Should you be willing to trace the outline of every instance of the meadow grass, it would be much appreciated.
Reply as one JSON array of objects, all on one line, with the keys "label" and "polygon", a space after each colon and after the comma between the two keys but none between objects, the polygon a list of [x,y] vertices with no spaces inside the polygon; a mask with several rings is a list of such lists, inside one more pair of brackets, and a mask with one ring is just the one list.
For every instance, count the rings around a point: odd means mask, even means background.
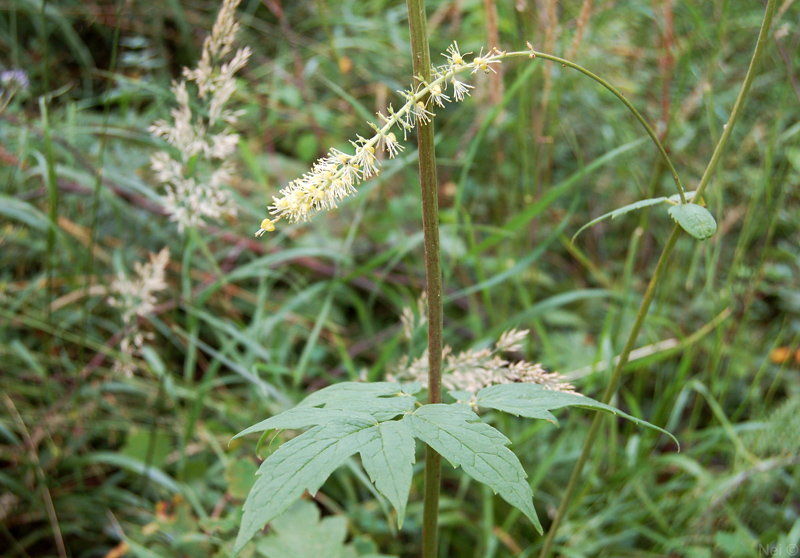
[{"label": "meadow grass", "polygon": [[[0,9],[0,65],[28,70],[31,86],[0,114],[1,243],[0,362],[3,404],[0,413],[0,543],[4,556],[97,556],[116,550],[138,556],[224,556],[235,536],[242,502],[255,466],[251,444],[226,444],[233,434],[263,417],[285,410],[313,390],[342,380],[383,379],[406,353],[417,358],[426,345],[424,327],[407,340],[399,320],[405,307],[415,307],[424,285],[416,155],[412,142],[352,199],[308,224],[285,226],[258,241],[252,238],[269,199],[320,155],[366,129],[364,120],[393,101],[412,75],[406,6],[387,2],[243,2],[239,43],[253,49],[253,58],[239,79],[234,101],[243,109],[233,191],[239,216],[183,235],[165,214],[148,160],[161,146],[146,129],[172,107],[169,80],[196,62],[219,5],[51,2],[39,6],[13,0]],[[710,183],[705,199],[720,228],[703,243],[680,238],[613,403],[676,434],[682,451],[664,439],[606,418],[554,550],[564,556],[758,556],[759,545],[786,550],[800,538],[796,421],[798,406],[798,208],[800,101],[791,83],[798,69],[797,4],[777,17],[749,102]],[[523,357],[565,374],[584,394],[600,397],[673,223],[657,207],[602,223],[569,243],[579,226],[608,211],[643,198],[675,193],[670,175],[632,116],[604,90],[559,64],[504,62],[501,95],[480,74],[471,99],[438,113],[435,134],[440,208],[445,342],[457,350],[488,346],[512,326],[534,331]],[[742,83],[764,10],[760,4],[630,1],[594,5],[577,38],[582,5],[556,3],[556,19],[537,16],[540,3],[496,4],[500,48],[519,51],[528,39],[542,51],[546,43],[615,84],[652,124],[691,191],[699,181]],[[440,507],[440,556],[535,556],[544,542],[517,511],[462,474],[445,466]],[[423,487],[420,457],[405,525],[400,532],[356,460],[334,474],[315,500],[326,515],[344,516],[355,554],[416,555],[421,539]],[[561,427],[486,414],[510,439],[527,472],[546,531],[586,438],[588,414],[560,415]],[[124,323],[107,301],[113,280],[168,245],[167,284],[152,312],[136,321],[152,338],[137,356],[119,350]],[[433,2],[428,4],[433,58],[456,39],[464,52],[481,50],[491,32],[481,3]],[[120,360],[137,369],[130,378],[113,370]]]}]

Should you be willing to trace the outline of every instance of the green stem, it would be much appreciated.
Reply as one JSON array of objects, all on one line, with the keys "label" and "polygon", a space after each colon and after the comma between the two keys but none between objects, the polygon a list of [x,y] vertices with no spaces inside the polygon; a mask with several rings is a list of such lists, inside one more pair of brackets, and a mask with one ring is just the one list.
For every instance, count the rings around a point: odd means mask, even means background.
[{"label": "green stem", "polygon": [[[46,173],[45,179],[48,195],[48,216],[49,224],[46,237],[47,258],[46,263],[47,293],[47,322],[49,326],[53,327],[52,314],[52,305],[54,289],[54,268],[56,233],[58,225],[59,194],[55,164],[55,156],[53,148],[49,119],[48,104],[48,98],[45,93],[39,100],[44,138]],[[53,343],[52,338],[48,337],[45,344],[46,372],[48,376],[46,384],[46,392],[50,394],[50,387],[49,376],[51,372],[51,359]]]},{"label": "green stem", "polygon": [[737,97],[728,122],[724,127],[723,133],[719,140],[706,169],[696,190],[696,196],[699,201],[709,183],[735,125],[741,113],[756,73],[756,69],[761,57],[765,45],[770,38],[769,31],[775,8],[776,0],[769,0],[766,7],[765,15],[758,38],[757,44],[741,89]]},{"label": "green stem", "polygon": [[[84,299],[89,300],[89,292],[94,274],[94,252],[97,241],[98,211],[103,180],[104,161],[108,138],[107,129],[110,116],[111,100],[111,93],[113,89],[113,77],[106,89],[103,104],[102,134],[100,143],[98,165],[95,174],[95,181],[90,210],[90,240],[87,249],[87,260],[84,284]],[[122,12],[124,3],[119,0],[116,16],[116,25],[113,35],[111,57],[109,67],[109,74],[115,74],[121,25]],[[83,321],[82,336],[87,335],[91,305],[85,304],[83,310]]]},{"label": "green stem", "polygon": [[[775,8],[776,0],[769,0],[766,9],[757,44],[740,92],[735,103],[727,126],[717,145],[699,186],[696,195],[699,199],[706,187],[742,110],[762,54],[764,45],[768,38],[768,34]],[[645,319],[659,282],[664,273],[668,260],[680,234],[680,227],[675,225],[659,259],[655,272],[649,283],[628,339],[603,396],[602,401],[608,403],[616,390],[623,371]],[[570,506],[579,479],[598,434],[602,417],[598,413],[593,421],[581,454],[571,474],[565,493],[553,522],[549,530],[540,554],[540,558],[549,557],[558,529]]]},{"label": "green stem", "polygon": [[623,94],[607,81],[579,65],[565,59],[532,50],[524,53],[508,53],[508,56],[513,56],[521,54],[525,54],[533,58],[541,58],[551,61],[560,63],[564,66],[574,69],[602,85],[618,98],[632,113],[644,128],[646,132],[654,142],[665,163],[669,169],[680,195],[682,203],[686,203],[685,194],[681,181],[676,170],[665,149],[652,128],[645,119],[628,99]]},{"label": "green stem", "polygon": [[[638,312],[633,326],[601,400],[608,403],[615,392],[623,370],[628,361],[629,357],[647,314],[659,282],[666,268],[668,258],[680,234],[681,229],[676,223],[659,259],[655,272],[649,283]],[[559,507],[555,518],[549,530],[539,558],[546,558],[549,554],[558,528],[569,507],[579,479],[597,436],[603,415],[597,412],[594,418],[581,454],[572,472],[563,498]]]},{"label": "green stem", "polygon": [[[428,353],[429,375],[428,400],[430,404],[440,403],[442,398],[441,378],[443,313],[441,261],[439,239],[438,194],[434,145],[434,131],[433,122],[418,124],[419,164],[424,238],[428,309]],[[441,476],[441,458],[432,448],[426,447],[422,553],[422,558],[435,558],[437,554],[438,510]],[[407,0],[413,63],[413,72],[417,80],[422,79],[422,83],[431,83],[431,67],[427,31],[427,24],[424,0]]]}]

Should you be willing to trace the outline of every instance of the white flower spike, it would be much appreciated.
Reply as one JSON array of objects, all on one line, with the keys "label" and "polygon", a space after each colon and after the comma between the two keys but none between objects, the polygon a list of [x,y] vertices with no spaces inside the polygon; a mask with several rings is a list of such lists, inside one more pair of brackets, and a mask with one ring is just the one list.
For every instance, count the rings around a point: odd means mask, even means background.
[{"label": "white flower spike", "polygon": [[[396,111],[391,105],[387,108],[388,116],[378,113],[384,126],[368,123],[376,133],[369,139],[358,136],[356,141],[351,141],[356,153],[352,155],[333,149],[314,164],[309,172],[289,183],[268,208],[271,218],[264,221],[255,236],[272,231],[278,221],[285,219],[292,224],[307,221],[320,211],[337,207],[339,201],[356,192],[356,187],[364,180],[378,174],[380,169],[376,151],[381,150],[387,153],[390,158],[394,158],[405,149],[393,131],[395,127],[403,133],[403,139],[407,140],[408,132],[418,125],[429,123],[436,115],[428,108],[434,105],[443,108],[449,102],[461,102],[469,95],[473,86],[455,79],[456,74],[482,70],[486,72],[494,71],[492,65],[500,63],[505,54],[493,48],[485,57],[482,53],[468,62],[463,58],[473,53],[461,53],[456,42],[447,48],[444,65],[432,69],[433,79],[429,84],[418,78],[418,86],[397,92],[404,98],[404,105]],[[449,83],[453,86],[452,98],[445,93]]]}]

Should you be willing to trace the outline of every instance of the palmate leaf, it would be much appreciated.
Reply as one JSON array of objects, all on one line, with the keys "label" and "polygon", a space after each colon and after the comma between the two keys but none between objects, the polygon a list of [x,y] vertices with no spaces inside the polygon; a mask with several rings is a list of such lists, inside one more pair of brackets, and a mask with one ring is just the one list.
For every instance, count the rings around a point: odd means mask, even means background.
[{"label": "palmate leaf", "polygon": [[260,422],[236,434],[231,441],[249,434],[275,429],[302,429],[339,420],[345,420],[353,418],[374,422],[374,418],[371,414],[352,411],[312,407],[297,407]]},{"label": "palmate leaf", "polygon": [[[296,408],[256,424],[236,436],[273,429],[313,427],[306,432],[284,444],[264,461],[258,471],[256,480],[245,502],[242,523],[234,548],[235,553],[269,522],[287,510],[307,490],[314,494],[335,469],[355,453],[360,453],[363,465],[378,491],[390,501],[398,513],[398,525],[402,525],[412,478],[415,437],[428,444],[455,467],[459,466],[474,479],[487,485],[528,517],[541,534],[542,529],[534,508],[532,492],[518,458],[507,446],[511,442],[492,426],[482,422],[469,406],[461,403],[423,405],[415,410],[416,400],[412,394],[420,390],[419,384],[407,386],[384,382],[374,384],[342,383],[312,394]],[[513,383],[486,387],[476,395],[477,405],[521,416],[558,422],[550,411],[569,406],[592,409],[615,414],[672,436],[662,429],[584,396],[547,390],[536,384]],[[400,414],[405,415],[399,420],[392,420]]]},{"label": "palmate leaf", "polygon": [[244,505],[244,514],[234,550],[238,552],[259,530],[283,512],[307,490],[314,494],[333,471],[352,455],[360,451],[363,465],[379,492],[386,496],[398,512],[398,523],[402,526],[411,481],[414,458],[414,443],[412,434],[406,424],[391,419],[414,408],[417,399],[412,395],[420,390],[420,384],[402,385],[383,382],[374,384],[352,383],[336,384],[312,394],[297,407],[263,421],[237,434],[234,439],[248,434],[274,429],[290,429],[313,428],[283,445],[265,460],[258,471],[256,481]]},{"label": "palmate leaf", "polygon": [[322,406],[326,409],[332,409],[363,412],[373,415],[376,419],[381,421],[391,419],[399,414],[411,411],[417,403],[414,394],[420,391],[421,385],[417,383],[402,386],[396,383],[388,382],[363,383],[357,382],[345,382],[335,384],[313,393],[298,404],[298,408]]},{"label": "palmate leaf", "polygon": [[677,443],[677,439],[669,432],[647,422],[627,414],[609,405],[601,403],[585,396],[549,390],[538,384],[520,383],[510,383],[490,386],[479,391],[477,395],[477,406],[484,408],[491,408],[518,416],[546,420],[558,425],[557,419],[548,411],[566,407],[577,407],[605,412],[620,416],[640,425],[648,427],[668,435]]},{"label": "palmate leaf", "polygon": [[[316,421],[327,415],[333,419],[323,425],[318,425],[283,445],[262,463],[255,483],[244,505],[244,516],[234,548],[235,554],[263,527],[281,514],[307,490],[313,494],[319,489],[331,473],[353,454],[360,452],[364,466],[377,488],[392,504],[398,512],[398,524],[402,526],[408,495],[410,490],[414,457],[414,442],[410,431],[406,425],[398,421],[376,423],[372,416],[359,413],[348,419],[341,419],[339,410],[332,413],[326,409],[316,409],[323,412],[310,414]],[[298,408],[264,421],[249,430],[254,432],[286,424],[300,424],[292,421],[307,409]],[[272,426],[262,427],[272,419]]]},{"label": "palmate leaf", "polygon": [[370,416],[370,421],[359,418],[334,420],[315,427],[284,444],[262,463],[257,473],[258,477],[244,504],[244,513],[234,549],[235,554],[259,531],[269,522],[281,514],[307,490],[314,495],[332,472],[359,449],[359,433],[376,426],[376,422]]},{"label": "palmate leaf", "polygon": [[362,431],[359,435],[360,452],[362,464],[379,492],[387,498],[397,511],[398,519],[398,529],[402,527],[413,474],[413,464],[415,460],[415,445],[411,430],[401,421],[388,421],[379,424],[375,427]]},{"label": "palmate leaf", "polygon": [[474,479],[487,485],[509,503],[522,511],[531,521],[541,535],[542,529],[534,508],[532,490],[526,480],[527,476],[516,455],[506,447],[510,442],[505,436],[489,425],[481,422],[479,417],[466,404],[429,404],[404,417],[402,421],[408,423],[415,437],[425,442],[446,459],[454,466],[459,466]]}]

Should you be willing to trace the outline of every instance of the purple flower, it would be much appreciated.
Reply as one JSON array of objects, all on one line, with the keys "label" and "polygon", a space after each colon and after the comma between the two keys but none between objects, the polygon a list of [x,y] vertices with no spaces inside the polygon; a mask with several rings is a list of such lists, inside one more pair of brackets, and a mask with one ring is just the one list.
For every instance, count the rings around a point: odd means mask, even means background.
[{"label": "purple flower", "polygon": [[26,73],[22,70],[8,70],[0,72],[0,84],[4,88],[23,90],[27,89],[29,85],[29,81]]}]

